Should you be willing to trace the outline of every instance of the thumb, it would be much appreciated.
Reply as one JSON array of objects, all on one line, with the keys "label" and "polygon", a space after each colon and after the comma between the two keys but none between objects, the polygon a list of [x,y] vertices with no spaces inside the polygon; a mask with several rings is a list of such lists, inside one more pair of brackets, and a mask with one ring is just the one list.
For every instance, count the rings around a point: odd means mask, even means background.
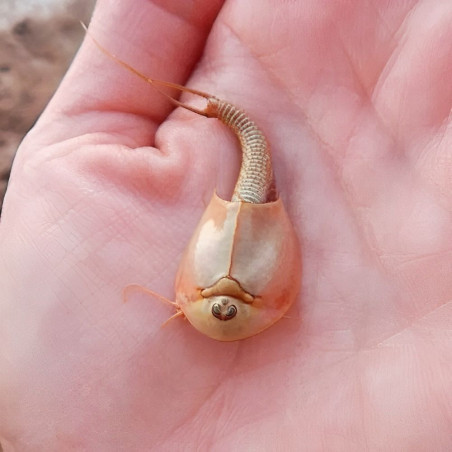
[{"label": "thumb", "polygon": [[[152,145],[157,127],[168,114],[171,108],[167,101],[138,78],[101,53],[89,37],[84,42],[77,56],[57,92],[31,133],[34,143],[42,147],[90,133],[106,133],[105,139],[114,134],[114,143],[130,145],[132,140],[136,147]],[[155,1],[137,2],[130,0],[115,2],[99,0],[89,28],[90,32],[109,51],[140,71],[152,77],[184,84],[201,54],[212,24],[222,4],[222,0],[196,0],[187,6],[186,2],[165,2]],[[23,147],[28,148],[30,140],[26,140]],[[93,112],[97,117],[93,122]]]}]

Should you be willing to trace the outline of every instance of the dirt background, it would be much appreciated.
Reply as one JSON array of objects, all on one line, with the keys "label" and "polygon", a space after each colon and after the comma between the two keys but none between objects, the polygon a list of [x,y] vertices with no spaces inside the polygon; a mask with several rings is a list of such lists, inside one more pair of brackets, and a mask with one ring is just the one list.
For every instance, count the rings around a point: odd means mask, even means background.
[{"label": "dirt background", "polygon": [[95,1],[88,0],[0,0],[0,212],[13,158],[17,148],[24,136],[33,125],[53,94],[78,49],[84,34],[80,21],[88,23]]}]

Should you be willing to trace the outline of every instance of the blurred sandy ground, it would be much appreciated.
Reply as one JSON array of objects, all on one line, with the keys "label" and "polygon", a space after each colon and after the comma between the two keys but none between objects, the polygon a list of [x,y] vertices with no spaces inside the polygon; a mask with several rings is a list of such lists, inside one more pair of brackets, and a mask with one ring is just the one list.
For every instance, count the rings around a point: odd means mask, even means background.
[{"label": "blurred sandy ground", "polygon": [[37,119],[57,87],[79,46],[84,34],[79,21],[88,22],[96,0],[0,0],[0,211],[10,171],[10,167],[16,150],[21,140]]}]

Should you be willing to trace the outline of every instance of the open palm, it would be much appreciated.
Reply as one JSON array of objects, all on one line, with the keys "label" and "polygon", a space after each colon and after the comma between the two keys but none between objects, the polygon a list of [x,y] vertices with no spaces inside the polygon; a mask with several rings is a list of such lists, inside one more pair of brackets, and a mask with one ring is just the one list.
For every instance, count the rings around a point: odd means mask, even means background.
[{"label": "open palm", "polygon": [[138,283],[171,298],[173,281],[182,252],[214,188],[227,197],[236,177],[239,158],[234,140],[222,124],[179,109],[170,114],[168,101],[144,82],[106,57],[87,39],[54,99],[19,149],[5,203],[0,232],[0,437],[5,451],[68,450],[357,450],[450,450],[451,401],[452,195],[451,123],[452,85],[452,5],[447,2],[394,2],[383,7],[380,2],[307,1],[301,2],[260,2],[199,0],[191,2],[99,2],[90,32],[113,53],[149,76],[186,84],[232,102],[247,111],[267,135],[272,148],[278,188],[299,234],[303,256],[302,291],[288,317],[260,335],[241,342],[219,343],[201,335],[180,318],[160,328],[173,311],[159,301],[141,293],[132,293],[124,304],[120,293],[127,284]]}]

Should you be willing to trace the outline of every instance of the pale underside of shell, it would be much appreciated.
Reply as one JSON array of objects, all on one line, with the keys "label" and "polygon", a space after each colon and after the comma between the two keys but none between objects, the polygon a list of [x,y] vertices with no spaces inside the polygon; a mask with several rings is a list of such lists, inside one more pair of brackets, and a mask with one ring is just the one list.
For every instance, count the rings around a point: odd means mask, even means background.
[{"label": "pale underside of shell", "polygon": [[[225,201],[214,194],[199,223],[183,256],[176,279],[176,302],[191,324],[202,333],[214,339],[222,341],[231,341],[243,339],[255,335],[278,321],[287,311],[295,299],[299,289],[301,270],[301,262],[298,241],[291,222],[281,200],[262,204],[232,201]],[[230,306],[237,310],[233,317],[229,318],[219,312],[223,305],[232,313]]]}]

